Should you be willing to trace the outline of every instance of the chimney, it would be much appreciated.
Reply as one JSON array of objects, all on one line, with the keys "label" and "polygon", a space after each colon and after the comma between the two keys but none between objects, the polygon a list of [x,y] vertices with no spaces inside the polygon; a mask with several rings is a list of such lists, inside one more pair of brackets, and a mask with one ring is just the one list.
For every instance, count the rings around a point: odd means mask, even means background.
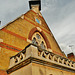
[{"label": "chimney", "polygon": [[31,0],[30,2],[29,0],[29,5],[30,9],[37,11],[40,11],[41,9],[41,0]]},{"label": "chimney", "polygon": [[72,53],[71,53],[66,56],[69,58],[74,58],[74,54]]}]

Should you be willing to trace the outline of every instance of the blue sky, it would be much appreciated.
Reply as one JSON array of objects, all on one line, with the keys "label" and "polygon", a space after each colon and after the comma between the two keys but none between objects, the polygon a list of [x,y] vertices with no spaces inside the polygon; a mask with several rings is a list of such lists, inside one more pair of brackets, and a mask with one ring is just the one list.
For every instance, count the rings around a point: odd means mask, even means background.
[{"label": "blue sky", "polygon": [[[41,12],[47,23],[49,27],[53,33],[55,38],[63,51],[67,54],[71,52],[74,52],[75,54],[75,0],[42,0],[42,8]],[[9,22],[13,20],[22,14],[23,14],[29,10],[29,6],[28,1],[30,0],[10,0],[4,1],[6,0],[0,0],[0,20],[2,23],[0,26],[1,27],[8,23]],[[73,47],[68,47],[71,46]]]}]

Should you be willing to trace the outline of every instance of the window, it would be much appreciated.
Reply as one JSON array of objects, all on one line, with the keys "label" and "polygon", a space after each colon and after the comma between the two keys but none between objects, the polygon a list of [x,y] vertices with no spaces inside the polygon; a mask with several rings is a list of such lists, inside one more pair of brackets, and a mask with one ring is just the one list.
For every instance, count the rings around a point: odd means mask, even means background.
[{"label": "window", "polygon": [[40,48],[46,49],[46,48],[43,41],[42,41],[40,46],[42,47]]},{"label": "window", "polygon": [[43,49],[47,49],[47,47],[45,41],[42,36],[39,32],[37,32],[33,34],[32,39],[32,43],[36,45],[41,47]]},{"label": "window", "polygon": [[32,41],[33,44],[38,45],[38,42],[36,42],[36,38],[34,37]]},{"label": "window", "polygon": [[36,22],[40,24],[40,20],[36,19]]},{"label": "window", "polygon": [[41,38],[39,34],[36,34],[36,36],[38,39],[42,39]]}]

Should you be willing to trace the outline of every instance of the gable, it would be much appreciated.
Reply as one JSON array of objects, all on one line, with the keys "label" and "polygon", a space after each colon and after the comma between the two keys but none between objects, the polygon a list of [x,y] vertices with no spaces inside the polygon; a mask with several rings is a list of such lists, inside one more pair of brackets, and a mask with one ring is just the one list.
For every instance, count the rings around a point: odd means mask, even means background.
[{"label": "gable", "polygon": [[[42,26],[48,30],[49,30],[49,28],[46,23],[43,17],[42,16],[42,15],[39,11],[39,14],[32,10],[31,10],[24,15],[33,21],[37,23],[35,24]],[[40,22],[40,25],[36,20],[37,18]]]},{"label": "gable", "polygon": [[[24,40],[27,41],[30,30],[35,27],[39,27],[45,34],[51,46],[51,48],[53,51],[55,53],[59,55],[60,55],[64,56],[65,54],[64,55],[60,48],[55,39],[53,35],[45,21],[40,12],[38,13],[40,14],[38,14],[32,10],[29,10],[28,12],[18,18],[14,21],[8,24],[4,29],[6,29],[11,32],[13,32],[11,34],[18,37],[19,38]],[[41,20],[41,24],[40,24],[37,22],[36,21],[37,18],[40,22]],[[22,50],[24,48],[23,46]],[[30,25],[30,29],[29,27]],[[28,31],[28,32],[27,33],[27,31]],[[14,35],[14,33],[15,33],[15,34]],[[20,48],[21,48],[21,47],[20,46]]]},{"label": "gable", "polygon": [[[61,51],[61,50],[57,42],[54,37],[47,24],[39,11],[38,15],[35,11],[31,10],[29,12],[24,15],[25,16],[25,20],[26,20],[31,23],[35,26],[40,28],[45,34],[46,35],[51,46],[51,49],[53,49],[53,52],[59,55],[64,56],[66,55]],[[37,18],[40,22],[41,20],[41,24],[40,24],[37,22],[36,21]],[[29,20],[27,20],[28,17]]]}]

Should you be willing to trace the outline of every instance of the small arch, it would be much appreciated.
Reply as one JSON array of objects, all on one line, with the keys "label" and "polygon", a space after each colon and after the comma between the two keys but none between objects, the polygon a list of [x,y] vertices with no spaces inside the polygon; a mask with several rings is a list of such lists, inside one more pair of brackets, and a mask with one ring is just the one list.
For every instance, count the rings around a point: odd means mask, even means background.
[{"label": "small arch", "polygon": [[47,46],[47,50],[48,48],[52,49],[51,48],[50,44],[46,36],[43,31],[39,31],[36,27],[32,29],[31,30],[28,37],[29,40],[32,40],[32,37],[35,32],[39,32],[41,34],[45,41]]}]

